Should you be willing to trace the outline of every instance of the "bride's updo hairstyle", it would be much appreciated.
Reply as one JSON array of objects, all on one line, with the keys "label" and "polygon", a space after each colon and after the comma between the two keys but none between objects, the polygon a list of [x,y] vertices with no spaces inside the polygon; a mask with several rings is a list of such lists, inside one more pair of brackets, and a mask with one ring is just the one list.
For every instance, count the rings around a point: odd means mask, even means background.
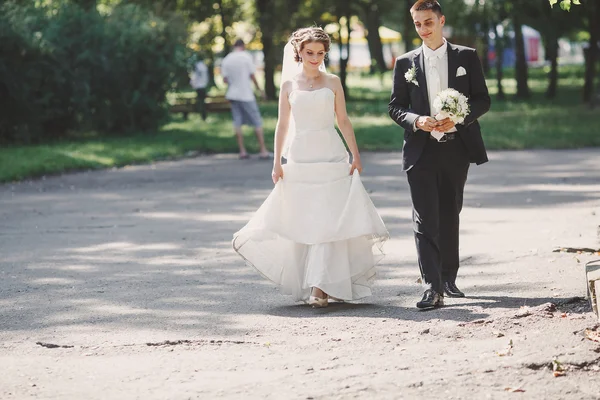
[{"label": "bride's updo hairstyle", "polygon": [[306,43],[319,43],[323,44],[326,53],[329,51],[331,42],[329,35],[320,27],[309,27],[307,28],[302,28],[293,32],[290,38],[290,42],[292,45],[294,52],[294,58],[296,62],[301,62],[300,54]]}]

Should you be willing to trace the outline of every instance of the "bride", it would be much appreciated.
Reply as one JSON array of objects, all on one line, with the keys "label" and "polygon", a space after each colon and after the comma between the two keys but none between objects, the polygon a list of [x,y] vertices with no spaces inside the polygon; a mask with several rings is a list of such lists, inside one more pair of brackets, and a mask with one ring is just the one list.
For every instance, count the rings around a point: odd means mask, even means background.
[{"label": "bride", "polygon": [[[322,28],[310,27],[293,32],[285,51],[279,100],[279,113],[275,136],[275,154],[272,175],[275,188],[248,223],[234,235],[232,244],[235,251],[267,278],[280,286],[282,292],[316,307],[326,307],[330,298],[340,300],[355,300],[371,295],[371,284],[375,276],[375,266],[383,256],[381,249],[389,234],[361,181],[362,165],[352,125],[347,115],[344,95],[339,77],[324,72],[323,62],[330,45],[330,38]],[[335,120],[352,155],[350,164],[348,152],[334,126]],[[282,166],[282,154],[288,161]]]}]

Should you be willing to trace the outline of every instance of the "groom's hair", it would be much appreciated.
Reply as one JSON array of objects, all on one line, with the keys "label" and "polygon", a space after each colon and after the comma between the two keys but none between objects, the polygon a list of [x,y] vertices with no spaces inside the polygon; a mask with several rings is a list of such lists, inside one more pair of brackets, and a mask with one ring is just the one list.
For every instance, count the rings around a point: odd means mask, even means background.
[{"label": "groom's hair", "polygon": [[410,12],[430,10],[437,14],[440,18],[443,14],[442,9],[440,3],[436,0],[419,0],[411,7]]}]

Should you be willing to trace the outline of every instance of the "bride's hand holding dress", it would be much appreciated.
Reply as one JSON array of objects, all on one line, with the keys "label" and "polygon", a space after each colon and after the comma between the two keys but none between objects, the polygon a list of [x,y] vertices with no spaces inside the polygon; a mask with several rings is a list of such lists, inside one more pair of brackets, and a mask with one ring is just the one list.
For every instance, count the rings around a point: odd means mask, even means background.
[{"label": "bride's hand holding dress", "polygon": [[281,159],[287,135],[291,113],[291,106],[288,98],[292,85],[292,81],[286,81],[281,85],[279,97],[278,112],[278,119],[275,131],[274,144],[274,163],[272,173],[272,179],[274,184],[278,183],[279,179],[283,179],[284,174]]},{"label": "bride's hand holding dress", "polygon": [[271,174],[274,185],[275,183],[276,185],[278,181],[283,178],[284,173],[283,172],[283,168],[281,164],[281,162],[276,162],[273,167],[272,174]]}]

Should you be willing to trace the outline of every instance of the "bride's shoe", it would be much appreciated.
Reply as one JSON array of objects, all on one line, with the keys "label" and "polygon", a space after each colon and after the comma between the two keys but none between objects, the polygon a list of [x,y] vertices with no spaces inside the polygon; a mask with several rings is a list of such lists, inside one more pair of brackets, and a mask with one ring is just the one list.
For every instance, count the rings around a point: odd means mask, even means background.
[{"label": "bride's shoe", "polygon": [[310,295],[308,304],[312,306],[314,308],[323,308],[328,306],[328,298],[321,298],[313,296],[311,296]]},{"label": "bride's shoe", "polygon": [[312,291],[308,302],[309,306],[310,305],[314,308],[323,308],[328,306],[328,295],[323,292],[323,293],[325,297],[321,298],[316,296],[312,296]]}]

